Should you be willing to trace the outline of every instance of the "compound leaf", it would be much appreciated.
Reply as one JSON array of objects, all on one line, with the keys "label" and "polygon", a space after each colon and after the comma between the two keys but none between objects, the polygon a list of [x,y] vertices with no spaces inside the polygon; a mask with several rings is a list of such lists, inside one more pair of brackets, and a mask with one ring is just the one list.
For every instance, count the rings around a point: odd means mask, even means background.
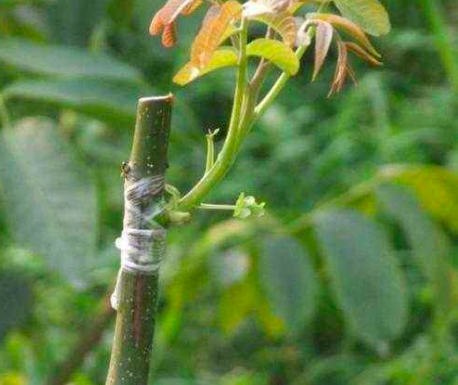
[{"label": "compound leaf", "polygon": [[289,46],[277,40],[261,38],[253,41],[247,46],[247,54],[250,56],[256,56],[264,58],[271,62],[285,72],[291,75],[295,75],[299,69],[299,60]]}]

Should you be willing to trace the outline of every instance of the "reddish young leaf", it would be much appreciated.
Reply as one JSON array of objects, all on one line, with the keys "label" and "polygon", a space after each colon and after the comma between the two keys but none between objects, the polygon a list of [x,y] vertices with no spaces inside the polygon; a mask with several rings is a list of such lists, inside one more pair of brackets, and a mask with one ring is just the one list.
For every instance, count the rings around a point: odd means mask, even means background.
[{"label": "reddish young leaf", "polygon": [[149,28],[150,35],[157,35],[163,33],[162,43],[167,47],[172,47],[176,42],[176,30],[174,26],[175,21],[179,14],[187,15],[191,13],[195,10],[202,4],[202,0],[169,0],[154,16]]},{"label": "reddish young leaf", "polygon": [[217,4],[215,4],[210,7],[205,15],[205,16],[202,22],[202,26],[203,26],[212,20],[216,17],[218,17],[219,14],[221,10],[221,6]]},{"label": "reddish young leaf", "polygon": [[149,33],[154,36],[160,34],[162,31],[164,27],[162,20],[160,10],[153,18],[149,28]]},{"label": "reddish young leaf", "polygon": [[198,68],[204,68],[210,61],[214,51],[219,45],[228,27],[233,20],[240,16],[241,12],[241,4],[234,0],[230,0],[220,5],[218,12],[215,11],[213,7],[208,11],[213,13],[206,20],[194,41],[191,50],[191,62]]},{"label": "reddish young leaf", "polygon": [[323,21],[319,21],[316,28],[315,47],[315,55],[314,72],[312,77],[312,81],[315,80],[327,56],[332,41],[333,35],[333,28],[331,24]]},{"label": "reddish young leaf", "polygon": [[190,3],[181,13],[181,14],[186,16],[192,13],[200,7],[203,3],[203,1],[201,0],[197,0],[195,1]]},{"label": "reddish young leaf", "polygon": [[253,19],[262,22],[266,24],[276,31],[281,36],[283,40],[287,45],[291,46],[295,43],[297,29],[295,21],[293,16],[288,12],[285,11],[277,14],[266,14],[254,17]]},{"label": "reddish young leaf", "polygon": [[365,60],[371,64],[376,66],[380,66],[384,64],[383,63],[379,61],[372,56],[360,46],[357,44],[353,42],[348,42],[344,43],[346,44],[348,50],[354,53],[361,58]]},{"label": "reddish young leaf", "polygon": [[339,41],[337,44],[338,48],[338,57],[334,77],[328,97],[332,96],[335,92],[336,93],[340,92],[345,82],[348,71],[347,68],[348,56],[348,52],[346,46],[344,42]]},{"label": "reddish young leaf", "polygon": [[321,13],[314,13],[309,15],[310,20],[320,20],[328,22],[337,28],[341,29],[352,36],[362,45],[373,55],[380,58],[380,54],[374,48],[364,32],[358,25],[349,20],[338,15],[333,14]]},{"label": "reddish young leaf", "polygon": [[176,35],[176,28],[175,23],[173,23],[165,25],[162,36],[162,43],[164,47],[169,48],[173,47],[176,43],[177,38]]}]

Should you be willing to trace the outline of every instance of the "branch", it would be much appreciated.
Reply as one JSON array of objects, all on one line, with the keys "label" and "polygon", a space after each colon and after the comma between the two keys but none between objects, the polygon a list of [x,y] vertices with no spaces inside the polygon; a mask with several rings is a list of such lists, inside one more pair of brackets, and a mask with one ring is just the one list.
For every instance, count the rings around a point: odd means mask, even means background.
[{"label": "branch", "polygon": [[247,88],[247,60],[246,51],[248,27],[248,21],[243,18],[241,25],[239,55],[237,80],[233,108],[227,136],[221,152],[213,166],[200,180],[180,201],[178,206],[178,210],[187,211],[198,205],[206,195],[224,176],[233,164],[237,151],[237,139],[240,121],[242,113],[242,107]]},{"label": "branch", "polygon": [[118,310],[110,366],[106,385],[146,385],[148,380],[158,296],[158,281],[160,264],[164,255],[166,228],[161,224],[160,219],[164,206],[164,185],[165,173],[168,166],[167,153],[170,130],[171,113],[173,96],[139,99],[137,119],[130,161],[124,169],[125,183],[125,202],[124,223],[122,237],[117,240],[117,245],[121,250],[121,268],[118,278],[117,287],[111,301]]}]

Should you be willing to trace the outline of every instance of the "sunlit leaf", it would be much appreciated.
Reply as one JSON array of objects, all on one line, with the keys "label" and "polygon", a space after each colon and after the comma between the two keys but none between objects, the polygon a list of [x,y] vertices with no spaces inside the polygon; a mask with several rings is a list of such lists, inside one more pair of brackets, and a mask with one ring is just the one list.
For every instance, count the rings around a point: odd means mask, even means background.
[{"label": "sunlit leaf", "polygon": [[382,168],[379,173],[380,177],[388,181],[392,181],[407,185],[414,190],[416,195],[424,208],[434,216],[448,224],[453,231],[458,234],[458,176],[456,172],[442,167],[434,166],[389,165]]},{"label": "sunlit leaf", "polygon": [[200,69],[191,62],[189,62],[174,76],[173,81],[179,85],[183,86],[191,82],[199,77],[216,70],[224,67],[237,65],[238,56],[236,50],[232,48],[228,47],[223,47],[216,50],[207,66],[201,69]]},{"label": "sunlit leaf", "polygon": [[286,11],[292,6],[293,0],[251,0],[244,3],[243,8],[243,16],[247,18],[251,18],[256,17],[262,15],[274,15]]},{"label": "sunlit leaf", "polygon": [[96,251],[98,214],[96,200],[95,183],[82,164],[78,160],[73,149],[53,123],[45,118],[28,118],[18,123],[15,127],[3,131],[0,142],[0,173],[2,192],[2,202],[7,209],[3,211],[11,235],[22,246],[28,248],[43,258],[51,269],[59,272],[64,277],[75,284],[80,285],[87,281],[87,273]]},{"label": "sunlit leaf", "polygon": [[340,29],[349,34],[354,38],[373,55],[380,58],[380,55],[375,49],[371,43],[362,29],[358,25],[351,21],[345,18],[338,15],[326,13],[312,13],[307,15],[310,20],[320,20],[328,22],[335,27]]},{"label": "sunlit leaf", "polygon": [[286,12],[280,12],[282,13],[259,15],[253,19],[262,22],[266,24],[276,31],[282,38],[282,39],[287,45],[291,46],[294,44],[296,36],[296,24],[293,17],[290,13]]},{"label": "sunlit leaf", "polygon": [[318,282],[310,257],[304,247],[290,237],[283,236],[264,240],[263,251],[259,264],[261,283],[265,290],[274,312],[278,317],[284,321],[291,333],[299,333],[313,315],[317,304]]},{"label": "sunlit leaf", "polygon": [[318,213],[315,218],[315,228],[318,241],[325,255],[330,276],[339,304],[342,308],[354,334],[381,351],[386,350],[387,343],[398,336],[403,331],[407,318],[408,306],[406,292],[400,271],[394,257],[394,252],[386,236],[378,224],[355,211],[347,210],[331,210]]},{"label": "sunlit leaf", "polygon": [[220,43],[221,44],[236,33],[238,31],[237,27],[233,24],[229,24],[226,29],[226,30],[221,38]]},{"label": "sunlit leaf", "polygon": [[390,31],[391,28],[388,14],[382,4],[377,0],[333,0],[335,4],[342,14],[345,17],[356,23],[368,33],[375,36],[386,34]]},{"label": "sunlit leaf", "polygon": [[299,69],[299,61],[298,59],[290,47],[280,41],[276,40],[262,38],[252,41],[247,47],[247,55],[261,57],[271,62],[282,70],[291,75],[295,75]]},{"label": "sunlit leaf", "polygon": [[333,28],[331,24],[327,22],[318,22],[316,27],[315,44],[315,57],[314,70],[312,79],[315,80],[327,56],[332,41],[333,35]]},{"label": "sunlit leaf", "polygon": [[218,13],[205,23],[203,25],[193,43],[191,50],[191,62],[199,69],[205,68],[211,60],[213,53],[219,45],[226,31],[228,26],[234,19],[240,15],[241,11],[241,5],[237,1],[229,0],[221,5]]},{"label": "sunlit leaf", "polygon": [[90,52],[74,47],[70,47],[46,45],[37,44],[17,39],[0,39],[0,61],[18,70],[30,73],[45,75],[64,77],[88,77],[102,79],[109,79],[118,81],[135,82],[141,82],[142,77],[138,70],[107,55],[88,53]]}]

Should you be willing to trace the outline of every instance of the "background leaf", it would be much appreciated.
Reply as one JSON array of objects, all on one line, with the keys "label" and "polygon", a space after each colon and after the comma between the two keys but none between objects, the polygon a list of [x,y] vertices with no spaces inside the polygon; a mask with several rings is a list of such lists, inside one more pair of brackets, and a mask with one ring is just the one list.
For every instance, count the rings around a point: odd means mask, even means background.
[{"label": "background leaf", "polygon": [[458,174],[452,170],[435,166],[409,165],[390,165],[382,168],[379,173],[382,178],[388,181],[399,183],[409,186],[415,193],[424,208],[438,218],[446,223],[458,234],[458,203]]},{"label": "background leaf", "polygon": [[53,40],[66,45],[75,46],[84,46],[89,42],[94,31],[103,20],[106,12],[107,4],[110,0],[99,0],[95,2],[92,0],[61,0],[57,1],[49,0],[41,0],[44,4],[46,1],[49,5],[46,9],[49,20],[47,24],[51,30],[51,36],[53,36]]},{"label": "background leaf", "polygon": [[131,22],[133,17],[135,4],[135,0],[111,0],[108,6],[108,12],[110,16],[114,22],[120,25],[127,25]]},{"label": "background leaf", "polygon": [[259,264],[261,283],[273,308],[274,314],[284,321],[290,332],[294,334],[300,332],[313,315],[317,304],[317,297],[319,289],[319,284],[310,257],[304,247],[292,238],[283,236],[264,240],[262,254]]},{"label": "background leaf", "polygon": [[407,298],[400,272],[394,258],[394,253],[385,235],[378,225],[374,222],[355,211],[347,210],[332,210],[319,213],[315,219],[317,238],[326,258],[332,283],[338,300],[344,311],[353,332],[359,337],[376,348],[382,351],[386,349],[386,344],[401,333],[407,320]]},{"label": "background leaf", "polygon": [[10,329],[19,325],[31,311],[32,299],[32,295],[31,286],[29,280],[14,273],[8,272],[2,272],[0,275],[0,314],[2,315],[0,318],[0,342]]},{"label": "background leaf", "polygon": [[453,285],[450,274],[449,257],[451,254],[451,246],[449,240],[440,228],[430,219],[425,211],[421,207],[417,199],[405,186],[390,184],[384,184],[377,189],[376,194],[378,200],[383,209],[393,218],[398,221],[407,237],[409,243],[413,250],[413,253],[420,267],[425,275],[432,283],[436,292],[434,306],[446,314],[453,308]]},{"label": "background leaf", "polygon": [[97,235],[97,208],[94,183],[82,164],[78,162],[72,149],[52,122],[43,118],[28,118],[20,122],[13,128],[4,131],[0,143],[0,175],[5,217],[11,233],[17,242],[43,257],[50,268],[56,270],[75,284],[81,284],[86,280],[90,261],[94,258]]},{"label": "background leaf", "polygon": [[426,213],[420,206],[415,196],[410,193],[408,188],[399,185],[387,184],[378,187],[376,193],[377,198],[383,209],[392,217],[399,222],[404,230],[418,260],[420,266],[427,277],[434,279],[437,273],[439,262],[448,256],[450,246],[448,241],[441,229],[428,217]]},{"label": "background leaf", "polygon": [[94,54],[75,47],[43,45],[31,43],[24,40],[14,39],[2,39],[0,42],[0,61],[18,70],[30,73],[44,75],[52,75],[62,77],[91,77],[95,78],[129,82],[141,82],[141,75],[138,70],[109,56],[101,54]]},{"label": "background leaf", "polygon": [[51,103],[61,107],[71,108],[77,111],[82,112],[100,119],[118,123],[131,123],[135,117],[138,98],[144,96],[152,94],[153,91],[146,87],[141,87],[137,85],[129,85],[114,83],[96,79],[55,79],[31,80],[19,81],[10,85],[3,90],[3,96],[6,98],[17,98],[40,101]]}]

